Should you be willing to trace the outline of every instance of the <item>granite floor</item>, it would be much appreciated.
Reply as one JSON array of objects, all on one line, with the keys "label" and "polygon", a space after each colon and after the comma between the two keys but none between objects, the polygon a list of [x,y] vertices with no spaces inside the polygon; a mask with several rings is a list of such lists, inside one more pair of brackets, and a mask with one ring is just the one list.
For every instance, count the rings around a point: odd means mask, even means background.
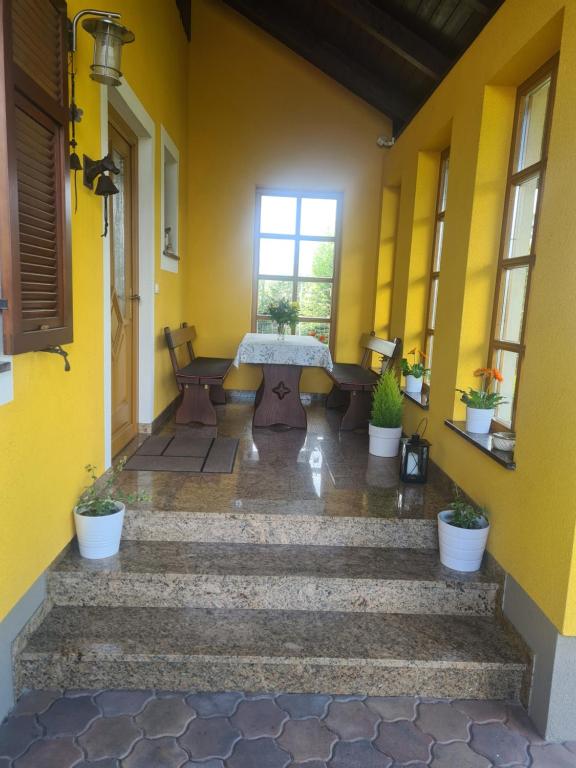
[{"label": "granite floor", "polygon": [[[401,485],[398,480],[398,463],[369,456],[367,432],[339,432],[340,412],[325,409],[322,403],[314,402],[306,406],[308,430],[279,428],[252,429],[253,404],[249,402],[233,402],[217,407],[218,427],[180,427],[176,429],[193,430],[200,436],[237,436],[241,442],[232,474],[209,475],[180,473],[177,479],[171,472],[125,471],[119,483],[124,490],[146,492],[151,499],[137,506],[142,509],[165,510],[204,510],[211,513],[237,511],[259,513],[320,515],[355,517],[432,519],[453,495],[450,480],[433,466],[427,484],[420,486]],[[176,428],[170,424],[164,431],[171,432]],[[138,443],[133,443],[127,451],[134,450]]]},{"label": "granite floor", "polygon": [[0,729],[0,767],[5,768],[214,768],[422,768],[576,768],[576,742],[550,745],[539,738],[521,707],[496,701],[438,701],[412,698],[344,697],[293,694],[249,695],[233,692],[214,694],[107,690],[99,691],[36,691],[25,693]]}]

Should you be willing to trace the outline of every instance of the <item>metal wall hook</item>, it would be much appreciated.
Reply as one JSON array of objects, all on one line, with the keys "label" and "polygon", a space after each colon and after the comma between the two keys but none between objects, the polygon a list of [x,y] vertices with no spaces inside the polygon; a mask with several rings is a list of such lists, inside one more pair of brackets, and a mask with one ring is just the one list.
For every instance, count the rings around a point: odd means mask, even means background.
[{"label": "metal wall hook", "polygon": [[68,353],[59,345],[54,346],[50,346],[40,351],[57,354],[63,357],[64,361],[64,369],[66,373],[72,369],[68,360]]}]

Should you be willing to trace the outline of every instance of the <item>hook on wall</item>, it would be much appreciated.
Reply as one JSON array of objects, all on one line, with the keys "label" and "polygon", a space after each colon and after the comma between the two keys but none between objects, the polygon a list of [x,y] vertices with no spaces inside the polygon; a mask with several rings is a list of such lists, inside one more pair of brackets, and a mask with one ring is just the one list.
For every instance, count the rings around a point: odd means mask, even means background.
[{"label": "hook on wall", "polygon": [[40,351],[50,353],[57,354],[63,357],[64,361],[64,368],[65,372],[71,371],[71,367],[68,358],[68,353],[59,345],[54,346],[50,346]]}]

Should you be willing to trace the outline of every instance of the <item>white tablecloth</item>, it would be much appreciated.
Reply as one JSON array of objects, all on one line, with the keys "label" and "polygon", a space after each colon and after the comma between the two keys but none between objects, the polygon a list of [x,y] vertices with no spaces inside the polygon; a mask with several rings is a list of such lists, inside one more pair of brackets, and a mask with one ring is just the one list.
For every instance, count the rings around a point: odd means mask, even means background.
[{"label": "white tablecloth", "polygon": [[333,366],[329,347],[311,336],[297,336],[287,335],[280,339],[277,334],[268,334],[248,333],[243,338],[239,346],[233,363],[237,368],[241,363],[291,365],[320,367],[331,371]]}]

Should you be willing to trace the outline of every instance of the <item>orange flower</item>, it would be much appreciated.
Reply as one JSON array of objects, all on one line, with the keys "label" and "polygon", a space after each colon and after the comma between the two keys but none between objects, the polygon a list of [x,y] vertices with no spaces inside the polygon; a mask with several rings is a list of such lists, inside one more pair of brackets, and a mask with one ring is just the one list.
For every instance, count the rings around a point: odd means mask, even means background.
[{"label": "orange flower", "polygon": [[493,370],[492,368],[492,374],[495,379],[499,382],[503,382],[504,379],[501,373],[498,369],[494,368]]},{"label": "orange flower", "polygon": [[486,368],[479,368],[475,370],[473,375],[476,377],[483,377],[488,375],[492,377],[493,373],[492,369]]},{"label": "orange flower", "polygon": [[320,335],[318,338],[320,342],[324,343],[326,339],[327,338],[323,335]]}]

